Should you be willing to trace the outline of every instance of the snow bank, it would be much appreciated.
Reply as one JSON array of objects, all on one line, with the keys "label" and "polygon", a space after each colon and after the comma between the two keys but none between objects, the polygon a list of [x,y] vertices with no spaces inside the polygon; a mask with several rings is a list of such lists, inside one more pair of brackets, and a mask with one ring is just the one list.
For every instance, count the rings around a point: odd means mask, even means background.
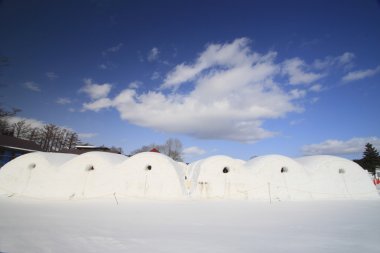
[{"label": "snow bank", "polygon": [[310,185],[313,198],[316,199],[378,199],[379,197],[375,187],[365,171],[359,165],[352,161],[343,158],[332,156],[323,155],[319,156],[310,156],[297,159],[297,161],[303,165],[310,173],[312,180]]},{"label": "snow bank", "polygon": [[183,165],[177,163],[165,155],[154,152],[144,152],[135,155],[129,158],[115,168],[117,170],[118,174],[116,194],[119,196],[138,197],[160,199],[168,199],[183,198],[186,196],[185,185],[185,178],[186,172]]},{"label": "snow bank", "polygon": [[193,198],[217,198],[240,199],[246,198],[245,194],[246,180],[246,174],[242,166],[245,162],[226,156],[213,156],[190,165],[191,175],[189,179],[190,181],[190,188],[189,186],[190,193]]},{"label": "snow bank", "polygon": [[3,166],[0,171],[0,191],[2,194],[13,195],[20,195],[32,197],[39,197],[44,198],[50,196],[51,192],[56,188],[55,181],[58,171],[59,166],[76,157],[78,155],[54,153],[34,152],[20,156],[12,160]]},{"label": "snow bank", "polygon": [[280,155],[265,155],[267,156],[262,156],[252,159],[245,164],[248,174],[248,179],[249,183],[247,188],[249,199],[274,201],[297,200],[304,200],[311,199],[311,196],[309,192],[309,188],[311,181],[311,179],[309,175],[302,165],[288,157]]}]

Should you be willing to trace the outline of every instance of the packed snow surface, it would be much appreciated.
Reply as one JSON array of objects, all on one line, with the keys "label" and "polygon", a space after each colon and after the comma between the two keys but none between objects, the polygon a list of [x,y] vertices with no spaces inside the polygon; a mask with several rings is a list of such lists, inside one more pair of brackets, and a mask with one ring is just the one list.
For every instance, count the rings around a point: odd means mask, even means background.
[{"label": "packed snow surface", "polygon": [[356,253],[360,252],[373,253],[380,253],[380,220],[379,215],[380,201],[349,201],[278,202],[274,203],[251,201],[148,201],[119,199],[119,203],[110,199],[88,200],[45,201],[16,198],[0,197],[0,252],[9,253],[51,252],[58,253],[85,253],[164,252],[171,253],[216,252],[220,253],[229,252],[250,253],[254,252],[293,253]]},{"label": "packed snow surface", "polygon": [[43,199],[68,200],[107,197],[111,199],[118,198],[135,198],[168,200],[191,199],[219,199],[256,200],[269,202],[311,200],[348,199],[380,199],[376,189],[365,171],[357,164],[349,160],[332,156],[313,156],[294,159],[279,155],[270,155],[257,157],[248,161],[244,161],[225,156],[212,156],[188,165],[177,162],[162,154],[151,152],[140,153],[128,158],[122,155],[102,152],[90,152],[80,155],[75,155],[37,152],[21,156],[9,162],[0,169],[0,195],[28,197]]}]

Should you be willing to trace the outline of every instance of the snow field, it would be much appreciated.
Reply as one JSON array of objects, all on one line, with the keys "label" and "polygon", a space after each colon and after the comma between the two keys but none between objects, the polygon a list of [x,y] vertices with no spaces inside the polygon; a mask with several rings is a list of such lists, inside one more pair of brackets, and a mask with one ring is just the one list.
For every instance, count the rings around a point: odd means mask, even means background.
[{"label": "snow field", "polygon": [[299,253],[355,253],[359,252],[378,253],[380,248],[379,236],[380,232],[380,220],[378,216],[380,201],[349,201],[278,202],[270,204],[266,202],[220,200],[216,201],[143,201],[127,199],[121,199],[118,204],[113,200],[44,201],[19,198],[0,197],[0,252],[31,253],[29,252],[81,253],[85,252],[98,253],[111,252],[115,253],[128,252],[165,252],[170,253],[215,252],[222,253],[226,252]]},{"label": "snow field", "polygon": [[20,196],[44,199],[68,200],[107,197],[112,199],[123,198],[134,198],[172,200],[179,199],[234,199],[257,200],[270,202],[308,200],[351,199],[380,199],[377,190],[364,170],[354,162],[342,158],[330,156],[313,156],[294,159],[279,155],[271,155],[256,157],[246,162],[226,156],[212,156],[188,165],[174,161],[165,155],[153,152],[144,152],[128,158],[122,155],[103,152],[90,152],[80,155],[36,152],[21,156],[9,162],[0,169],[0,194],[11,197]]}]

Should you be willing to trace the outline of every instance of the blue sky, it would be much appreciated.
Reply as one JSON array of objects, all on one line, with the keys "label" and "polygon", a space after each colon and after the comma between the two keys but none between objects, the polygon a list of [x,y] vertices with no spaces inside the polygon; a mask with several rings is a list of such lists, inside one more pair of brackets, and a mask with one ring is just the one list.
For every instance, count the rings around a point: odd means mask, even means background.
[{"label": "blue sky", "polygon": [[352,1],[105,1],[32,1],[2,0],[0,4],[0,54],[10,59],[10,65],[1,69],[0,101],[3,106],[23,109],[19,116],[37,124],[50,123],[71,128],[80,134],[83,141],[96,145],[119,146],[127,153],[144,145],[152,143],[160,144],[170,137],[179,138],[184,146],[186,162],[213,155],[222,154],[246,160],[252,156],[276,153],[293,157],[316,154],[330,154],[353,158],[360,158],[365,142],[370,142],[380,149],[380,120],[378,112],[380,107],[380,3],[374,0]]}]

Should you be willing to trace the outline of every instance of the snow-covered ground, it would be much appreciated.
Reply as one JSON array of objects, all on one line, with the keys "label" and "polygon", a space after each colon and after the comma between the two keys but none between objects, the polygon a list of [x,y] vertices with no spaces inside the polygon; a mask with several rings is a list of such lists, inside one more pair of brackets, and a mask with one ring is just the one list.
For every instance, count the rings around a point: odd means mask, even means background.
[{"label": "snow-covered ground", "polygon": [[272,204],[265,202],[222,200],[224,201],[157,201],[118,199],[119,203],[114,199],[99,199],[76,201],[45,201],[2,196],[0,200],[0,253],[61,252],[102,252],[182,252],[303,252],[340,252],[344,253],[353,252],[380,253],[380,201],[349,201],[277,202]]}]

